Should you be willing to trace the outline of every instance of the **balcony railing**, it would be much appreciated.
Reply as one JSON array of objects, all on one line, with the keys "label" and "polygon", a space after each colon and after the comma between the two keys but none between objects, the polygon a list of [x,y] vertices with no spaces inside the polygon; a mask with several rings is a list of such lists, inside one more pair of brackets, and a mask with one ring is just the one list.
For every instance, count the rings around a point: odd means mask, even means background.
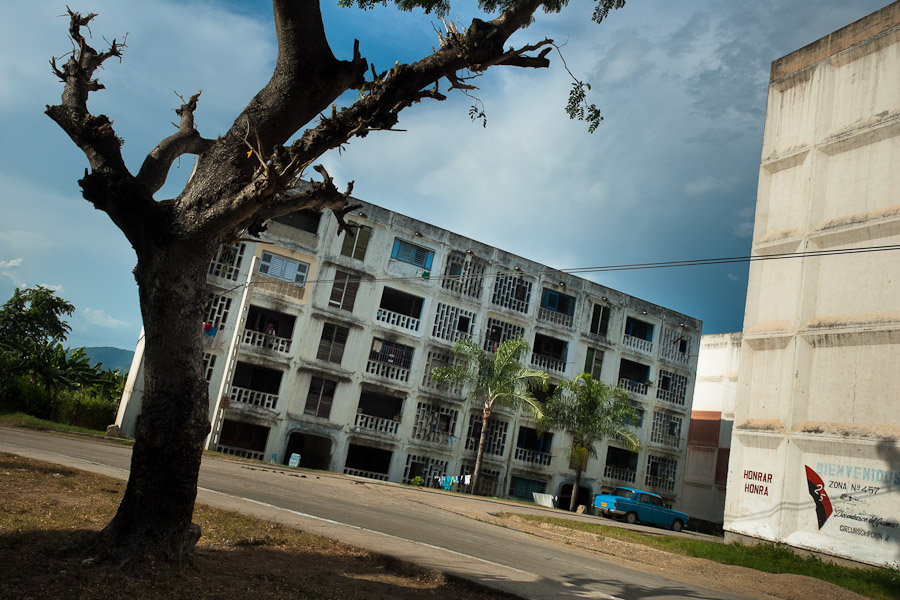
[{"label": "balcony railing", "polygon": [[383,308],[379,308],[376,315],[376,320],[389,324],[414,331],[419,331],[421,322],[420,319],[394,312]]},{"label": "balcony railing", "polygon": [[367,471],[356,469],[348,468],[344,468],[343,473],[347,475],[351,475],[361,477],[383,481],[388,481],[388,474]]},{"label": "balcony railing", "polygon": [[651,442],[663,445],[668,447],[678,449],[680,446],[681,441],[679,436],[670,435],[666,434],[651,434]]},{"label": "balcony railing", "polygon": [[666,402],[683,407],[685,402],[685,399],[683,393],[677,396],[670,390],[665,390],[661,388],[657,388],[657,398]]},{"label": "balcony railing", "polygon": [[623,378],[619,380],[619,386],[627,390],[627,391],[636,393],[642,395],[646,395],[648,387],[646,383],[643,383]]},{"label": "balcony railing", "polygon": [[405,382],[409,380],[410,369],[400,367],[392,364],[370,359],[367,363],[366,370],[367,373],[391,379]]},{"label": "balcony railing", "polygon": [[604,477],[615,480],[630,483],[634,483],[636,479],[636,471],[629,469],[614,467],[606,464],[604,472]]},{"label": "balcony railing", "polygon": [[218,444],[217,447],[218,452],[234,456],[255,460],[264,460],[264,452],[250,450]]},{"label": "balcony railing", "polygon": [[557,357],[533,353],[531,359],[531,364],[536,367],[541,369],[550,370],[561,372],[565,372],[566,366],[565,360]]},{"label": "balcony railing", "polygon": [[377,432],[393,436],[396,435],[399,427],[399,422],[389,419],[382,418],[364,414],[358,413],[355,420],[355,427],[364,430]]},{"label": "balcony railing", "polygon": [[418,429],[414,431],[414,439],[442,446],[450,446],[451,433],[443,431],[434,431],[423,428],[420,430]]},{"label": "balcony railing", "polygon": [[674,491],[674,479],[670,478],[665,478],[647,475],[645,481],[646,487],[667,491]]},{"label": "balcony railing", "polygon": [[653,345],[652,341],[646,340],[625,334],[623,340],[623,344],[628,347],[645,354],[652,354],[653,350]]},{"label": "balcony railing", "polygon": [[570,329],[573,327],[573,317],[561,312],[555,311],[542,307],[538,308],[538,319]]},{"label": "balcony railing", "polygon": [[305,293],[305,286],[280,280],[266,275],[257,273],[253,278],[253,282],[252,291],[285,299],[292,300],[303,300]]},{"label": "balcony railing", "polygon": [[515,451],[514,459],[529,463],[544,466],[549,466],[553,455],[549,453],[526,449],[517,447]]},{"label": "balcony railing", "polygon": [[251,330],[245,330],[242,339],[242,344],[256,348],[271,350],[284,355],[289,356],[291,347],[291,339],[275,336],[277,335]]},{"label": "balcony railing", "polygon": [[235,386],[231,386],[231,390],[230,401],[232,404],[237,403],[241,403],[268,409],[275,409],[279,398],[277,395]]}]

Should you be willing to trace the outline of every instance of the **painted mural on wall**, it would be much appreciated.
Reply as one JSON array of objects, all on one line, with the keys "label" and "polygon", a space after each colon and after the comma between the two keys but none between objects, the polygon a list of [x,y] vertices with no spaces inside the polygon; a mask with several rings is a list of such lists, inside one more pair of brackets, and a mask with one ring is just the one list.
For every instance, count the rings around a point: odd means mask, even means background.
[{"label": "painted mural on wall", "polygon": [[836,462],[833,457],[813,461],[808,455],[805,467],[806,486],[812,502],[807,505],[807,510],[815,513],[815,519],[810,521],[818,527],[817,533],[835,543],[826,543],[822,549],[869,562],[877,563],[896,562],[900,556],[900,511],[896,508],[900,497],[900,463],[861,464],[857,461]]}]

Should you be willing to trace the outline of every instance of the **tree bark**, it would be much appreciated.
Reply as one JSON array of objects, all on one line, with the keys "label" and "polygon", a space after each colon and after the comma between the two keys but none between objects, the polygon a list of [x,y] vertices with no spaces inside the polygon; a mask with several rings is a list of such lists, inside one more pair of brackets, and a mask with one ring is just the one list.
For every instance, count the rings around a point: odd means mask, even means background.
[{"label": "tree bark", "polygon": [[139,287],[140,302],[146,339],[144,359],[145,388],[131,463],[131,473],[123,499],[114,518],[99,535],[97,549],[113,551],[116,561],[139,560],[147,556],[177,561],[184,560],[200,536],[199,527],[191,524],[202,452],[202,442],[210,430],[208,390],[198,359],[203,353],[200,332],[205,294],[205,279],[210,249],[194,243],[175,242],[139,258],[135,274]]},{"label": "tree bark", "polygon": [[472,479],[472,493],[477,495],[477,485],[481,475],[485,447],[487,436],[487,432],[489,421],[492,415],[492,408],[486,404],[483,409],[482,423],[475,463]]},{"label": "tree bark", "polygon": [[582,475],[582,463],[580,460],[576,470],[574,483],[570,502],[569,511],[574,512],[577,507],[577,497],[579,492]]}]

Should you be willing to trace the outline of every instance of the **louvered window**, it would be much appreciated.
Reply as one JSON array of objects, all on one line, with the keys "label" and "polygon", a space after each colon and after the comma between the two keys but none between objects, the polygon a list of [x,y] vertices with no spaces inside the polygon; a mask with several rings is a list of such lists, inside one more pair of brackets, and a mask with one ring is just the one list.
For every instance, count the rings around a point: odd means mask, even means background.
[{"label": "louvered window", "polygon": [[372,229],[370,227],[360,226],[354,230],[345,232],[342,244],[341,254],[359,260],[364,260]]},{"label": "louvered window", "polygon": [[360,278],[354,275],[340,271],[336,271],[330,299],[328,305],[352,312],[360,283]]},{"label": "louvered window", "polygon": [[340,364],[347,341],[349,332],[349,328],[331,323],[325,322],[317,354],[317,359]]},{"label": "louvered window", "polygon": [[309,264],[291,259],[267,252],[263,252],[260,259],[259,272],[270,277],[302,285],[305,284],[309,267]]},{"label": "louvered window", "polygon": [[308,395],[304,412],[306,414],[324,418],[329,418],[337,382],[313,376],[311,380]]},{"label": "louvered window", "polygon": [[395,239],[391,257],[394,259],[412,264],[424,269],[431,269],[434,253],[433,251],[410,243],[399,239]]}]

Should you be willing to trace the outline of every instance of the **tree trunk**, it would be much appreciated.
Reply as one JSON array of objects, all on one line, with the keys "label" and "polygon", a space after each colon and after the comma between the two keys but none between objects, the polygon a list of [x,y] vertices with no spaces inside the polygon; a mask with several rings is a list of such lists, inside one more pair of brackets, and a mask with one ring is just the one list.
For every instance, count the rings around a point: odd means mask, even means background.
[{"label": "tree trunk", "polygon": [[177,243],[153,249],[144,261],[139,258],[136,273],[146,340],[144,358],[145,388],[131,463],[131,471],[124,497],[115,516],[99,536],[99,549],[119,561],[139,560],[148,556],[165,560],[182,561],[200,538],[200,528],[191,522],[196,494],[203,441],[210,429],[208,387],[202,375],[202,349],[200,327],[206,291],[205,278],[210,251],[204,247]]},{"label": "tree trunk", "polygon": [[576,470],[575,478],[570,502],[569,511],[574,512],[577,507],[577,499],[580,488],[580,483],[582,476],[582,467],[583,463],[580,459]]},{"label": "tree trunk", "polygon": [[481,429],[476,457],[476,461],[472,478],[472,493],[476,494],[478,489],[477,485],[481,475],[483,459],[489,421],[492,415],[492,411],[490,406],[485,405],[483,411],[483,416]]}]

